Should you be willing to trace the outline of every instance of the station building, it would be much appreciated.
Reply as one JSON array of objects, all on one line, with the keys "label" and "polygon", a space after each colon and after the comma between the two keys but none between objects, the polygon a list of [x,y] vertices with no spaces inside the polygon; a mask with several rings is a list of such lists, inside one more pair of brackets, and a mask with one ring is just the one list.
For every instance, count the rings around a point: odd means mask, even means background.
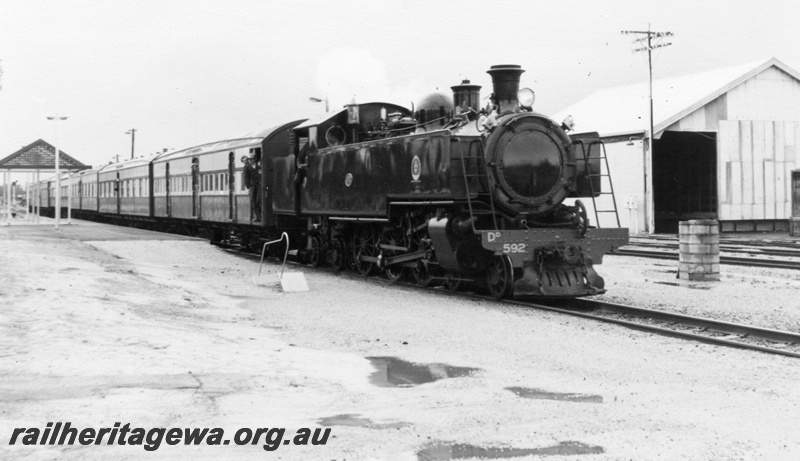
[{"label": "station building", "polygon": [[[717,219],[722,232],[788,231],[792,216],[796,217],[795,228],[800,221],[800,73],[774,59],[689,75],[653,81],[653,149],[649,151],[649,82],[598,91],[555,115],[557,121],[571,114],[576,123],[576,132],[596,130],[604,141],[611,175],[603,181],[606,188],[610,179],[614,189],[620,224],[635,233],[677,233],[679,221],[694,219]],[[586,204],[588,208],[611,209],[610,196],[602,196]],[[597,219],[601,227],[615,226],[613,214],[600,214]]]}]

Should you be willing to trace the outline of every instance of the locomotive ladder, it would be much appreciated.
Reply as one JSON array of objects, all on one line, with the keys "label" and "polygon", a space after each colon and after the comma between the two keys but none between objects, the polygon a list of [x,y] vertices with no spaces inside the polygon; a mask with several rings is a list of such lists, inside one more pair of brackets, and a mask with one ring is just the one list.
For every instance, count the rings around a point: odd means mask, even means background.
[{"label": "locomotive ladder", "polygon": [[[617,223],[617,227],[621,227],[614,192],[612,179],[611,178],[609,165],[604,143],[598,140],[590,143],[584,150],[584,159],[586,166],[586,170],[588,173],[590,187],[592,194],[593,207],[595,211],[596,224],[599,229],[601,226],[599,216],[600,213],[614,213]],[[600,156],[595,158],[602,160],[599,173],[593,174],[590,167],[590,153],[593,145],[600,145]],[[597,205],[596,195],[611,195],[611,209],[598,210]],[[609,185],[609,192],[602,192],[602,178],[607,176]],[[600,189],[599,193],[594,190],[593,178],[600,178]],[[605,165],[605,173],[603,173],[603,165]],[[580,143],[583,145],[584,143],[581,139]]]},{"label": "locomotive ladder", "polygon": [[[459,156],[458,158],[461,163],[465,189],[470,216],[470,218],[474,218],[474,212],[469,184],[469,178],[485,178],[485,183],[491,188],[487,170],[486,161],[483,153],[483,149],[478,150],[482,155],[474,156],[465,156],[463,146],[459,138],[453,138],[459,147]],[[493,194],[490,190],[489,199],[491,213],[495,230],[498,230]],[[475,169],[476,173],[467,173],[467,162],[464,160],[474,160],[476,165]],[[474,232],[477,233],[475,227],[474,220],[472,220],[472,227]]]}]

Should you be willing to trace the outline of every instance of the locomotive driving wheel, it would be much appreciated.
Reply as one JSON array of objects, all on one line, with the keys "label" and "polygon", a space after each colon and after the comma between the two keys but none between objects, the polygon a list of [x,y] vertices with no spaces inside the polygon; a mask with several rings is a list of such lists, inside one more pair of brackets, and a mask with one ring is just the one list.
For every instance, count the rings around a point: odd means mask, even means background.
[{"label": "locomotive driving wheel", "polygon": [[454,292],[458,291],[461,286],[462,281],[459,274],[448,272],[447,274],[446,272],[443,286],[449,291]]},{"label": "locomotive driving wheel", "polygon": [[364,276],[370,276],[376,266],[374,262],[362,260],[362,256],[371,257],[377,257],[376,239],[373,231],[368,227],[357,232],[354,236],[354,241],[352,247],[352,263],[358,273]]},{"label": "locomotive driving wheel", "polygon": [[[396,247],[406,247],[406,240],[402,229],[395,229],[386,233],[383,242],[388,245]],[[393,283],[401,280],[405,274],[405,268],[399,264],[394,265],[384,266],[383,270],[388,280]],[[386,258],[399,255],[403,253],[402,251],[391,249],[383,251],[383,258]]]},{"label": "locomotive driving wheel", "polygon": [[507,255],[503,255],[493,257],[491,265],[487,273],[486,278],[487,285],[491,295],[496,299],[500,299],[510,297],[513,293],[514,276],[512,263],[510,259]]},{"label": "locomotive driving wheel", "polygon": [[313,267],[319,267],[324,259],[323,256],[324,251],[321,238],[319,236],[315,236],[311,238],[310,246],[311,247],[308,252],[308,258],[309,264]]},{"label": "locomotive driving wheel", "polygon": [[343,237],[339,236],[333,238],[331,245],[331,248],[328,254],[331,266],[337,271],[342,271],[346,265],[346,260],[347,248],[346,243]]},{"label": "locomotive driving wheel", "polygon": [[433,259],[433,251],[424,243],[422,237],[415,235],[411,237],[410,252],[412,253],[419,252],[424,250],[426,252],[425,257],[414,262],[415,266],[411,270],[412,277],[417,285],[423,287],[427,287],[433,282],[433,276],[431,272],[430,264]]}]

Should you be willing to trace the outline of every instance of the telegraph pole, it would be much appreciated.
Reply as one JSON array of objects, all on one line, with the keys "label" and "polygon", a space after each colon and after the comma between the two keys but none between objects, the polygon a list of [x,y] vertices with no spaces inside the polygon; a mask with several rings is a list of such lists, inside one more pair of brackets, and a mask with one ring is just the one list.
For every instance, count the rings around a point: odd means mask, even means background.
[{"label": "telegraph pole", "polygon": [[128,131],[124,134],[131,134],[131,159],[134,159],[134,154],[135,136],[135,132],[138,131],[134,128],[133,128]]},{"label": "telegraph pole", "polygon": [[647,31],[637,31],[633,30],[621,31],[622,35],[627,35],[631,34],[635,35],[634,44],[646,42],[646,46],[639,47],[633,50],[634,53],[647,51],[648,61],[649,83],[649,125],[648,148],[649,154],[645,154],[644,165],[644,214],[645,218],[644,227],[644,232],[649,232],[651,227],[648,216],[648,212],[650,197],[648,191],[648,164],[647,159],[648,155],[652,160],[654,128],[653,101],[653,93],[652,54],[652,50],[663,47],[670,46],[671,42],[665,43],[661,43],[661,38],[673,36],[672,32],[658,32],[650,30],[650,24]]}]

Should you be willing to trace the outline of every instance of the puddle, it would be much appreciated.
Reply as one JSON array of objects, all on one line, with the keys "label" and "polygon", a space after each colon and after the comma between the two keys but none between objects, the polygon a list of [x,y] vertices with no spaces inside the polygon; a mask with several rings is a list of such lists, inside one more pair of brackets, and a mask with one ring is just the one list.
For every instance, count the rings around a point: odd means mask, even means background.
[{"label": "puddle", "polygon": [[591,403],[603,403],[603,399],[600,395],[569,393],[561,393],[551,392],[539,389],[519,387],[507,387],[506,389],[514,393],[520,397],[530,399],[539,399],[565,401]]},{"label": "puddle", "polygon": [[325,427],[338,426],[361,427],[376,429],[398,429],[409,425],[409,423],[402,422],[390,423],[375,423],[369,419],[356,414],[344,414],[318,419],[318,425]]},{"label": "puddle", "polygon": [[537,448],[489,447],[482,447],[465,444],[441,445],[425,449],[417,453],[417,460],[424,461],[447,460],[472,458],[493,459],[504,459],[528,456],[555,456],[597,454],[605,453],[603,447],[590,445],[573,441],[565,441],[553,446]]},{"label": "puddle", "polygon": [[655,281],[652,283],[667,285],[672,286],[676,286],[685,288],[696,289],[709,290],[714,287],[707,285],[698,285],[690,283],[682,282]]},{"label": "puddle", "polygon": [[394,357],[367,357],[377,369],[370,378],[372,384],[382,387],[409,387],[448,378],[468,377],[479,368],[459,367],[436,363],[432,364],[419,364],[410,362]]}]

